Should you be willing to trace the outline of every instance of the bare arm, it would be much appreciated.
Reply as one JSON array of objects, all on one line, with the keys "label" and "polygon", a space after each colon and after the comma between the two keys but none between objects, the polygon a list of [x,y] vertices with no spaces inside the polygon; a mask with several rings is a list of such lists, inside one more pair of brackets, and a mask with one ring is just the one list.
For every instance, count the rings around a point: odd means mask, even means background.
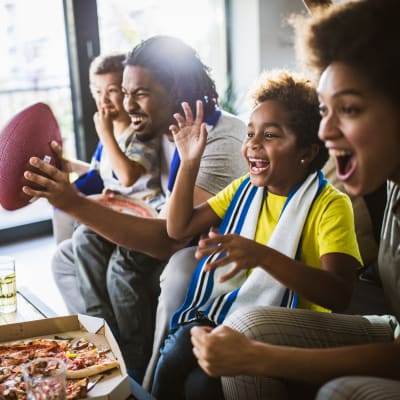
[{"label": "bare arm", "polygon": [[169,207],[167,219],[167,230],[170,237],[178,240],[198,234],[208,230],[212,225],[218,223],[219,219],[206,202],[195,208],[193,207],[195,186],[196,179],[199,168],[202,155],[206,144],[207,134],[206,128],[203,122],[203,109],[202,102],[198,100],[196,118],[194,121],[190,106],[186,103],[182,104],[185,114],[185,118],[179,114],[174,115],[178,123],[179,128],[176,126],[169,127],[173,133],[175,142],[179,152],[181,162],[175,183],[173,191],[169,200]]},{"label": "bare arm", "polygon": [[[175,241],[168,237],[166,229],[166,219],[152,219],[137,217],[120,213],[104,206],[79,194],[73,185],[69,184],[68,174],[34,157],[29,161],[47,175],[48,178],[27,171],[24,176],[31,182],[40,184],[45,189],[36,190],[28,186],[23,187],[23,191],[30,196],[44,197],[54,206],[70,215],[107,239],[124,247],[144,253],[156,258],[165,259],[169,257],[176,251],[185,245],[187,241]],[[196,187],[194,193],[194,201],[203,202],[212,195],[200,188]],[[52,141],[51,146],[63,165],[69,162],[62,158],[61,146]]]},{"label": "bare arm", "polygon": [[232,262],[234,267],[223,276],[222,280],[229,279],[242,269],[247,269],[257,266],[261,267],[284,285],[310,301],[336,311],[340,311],[347,307],[350,300],[355,279],[355,272],[359,264],[357,260],[345,254],[337,253],[326,254],[321,257],[321,269],[311,267],[301,262],[286,256],[271,248],[234,234],[222,235],[210,232],[209,237],[201,240],[195,256],[199,259],[206,255],[212,254],[217,246],[221,253],[226,252],[225,256],[207,265],[206,270],[214,269]]},{"label": "bare arm", "polygon": [[[186,243],[175,241],[169,238],[166,231],[166,222],[162,219],[152,219],[137,217],[120,213],[102,205],[79,194],[74,186],[69,183],[68,174],[33,156],[29,162],[44,173],[47,177],[28,171],[24,172],[26,179],[43,187],[42,191],[25,185],[22,191],[31,196],[44,197],[55,207],[67,213],[96,232],[113,242],[130,249],[136,250],[160,259],[166,259]],[[61,147],[53,142],[51,145],[54,151],[61,156]]]},{"label": "bare arm", "polygon": [[126,187],[133,185],[145,171],[144,167],[138,163],[129,159],[121,150],[114,136],[112,118],[108,110],[100,110],[94,114],[94,121],[96,128],[96,130],[101,140],[110,160],[113,170],[121,184]]},{"label": "bare arm", "polygon": [[[213,330],[209,328],[197,327],[191,329],[194,352],[201,367],[211,376],[226,376],[247,375],[264,376],[298,380],[310,383],[321,384],[336,377],[348,375],[357,375],[372,376],[396,379],[400,379],[400,339],[390,342],[321,349],[309,349],[272,345],[251,340],[242,334],[226,326],[219,326]],[[241,351],[237,351],[239,347]]]},{"label": "bare arm", "polygon": [[90,168],[90,164],[86,162],[79,160],[69,160],[70,167],[69,172],[74,172],[78,174],[79,176],[85,174]]}]

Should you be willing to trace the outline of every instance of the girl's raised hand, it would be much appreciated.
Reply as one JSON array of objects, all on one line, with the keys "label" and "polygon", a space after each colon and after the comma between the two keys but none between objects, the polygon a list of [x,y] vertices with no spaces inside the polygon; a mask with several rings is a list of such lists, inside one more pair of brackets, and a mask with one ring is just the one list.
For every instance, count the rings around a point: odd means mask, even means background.
[{"label": "girl's raised hand", "polygon": [[199,161],[203,153],[206,144],[207,136],[206,124],[203,121],[203,104],[199,99],[196,103],[196,118],[194,119],[192,111],[188,103],[183,101],[182,106],[184,112],[184,116],[178,113],[173,115],[177,122],[177,125],[171,125],[169,128],[172,133],[180,156],[181,162]]}]

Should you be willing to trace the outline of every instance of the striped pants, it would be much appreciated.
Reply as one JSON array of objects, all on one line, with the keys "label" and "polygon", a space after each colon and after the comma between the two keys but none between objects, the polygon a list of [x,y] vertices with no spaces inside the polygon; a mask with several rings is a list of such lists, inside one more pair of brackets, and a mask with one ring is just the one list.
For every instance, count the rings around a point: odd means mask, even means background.
[{"label": "striped pants", "polygon": [[[370,316],[366,317],[353,315],[333,314],[298,309],[294,310],[274,307],[250,307],[239,311],[228,317],[224,324],[240,332],[253,339],[263,342],[279,345],[313,348],[319,348],[388,341],[393,340],[394,327],[391,321],[395,322],[395,318]],[[305,385],[293,385],[278,379],[253,376],[238,376],[234,377],[223,377],[222,382],[225,400],[259,400],[263,399],[284,400],[292,398],[299,399],[338,400],[391,400],[400,399],[400,382],[383,379],[367,377],[345,377],[332,380],[320,388],[310,388]]]}]

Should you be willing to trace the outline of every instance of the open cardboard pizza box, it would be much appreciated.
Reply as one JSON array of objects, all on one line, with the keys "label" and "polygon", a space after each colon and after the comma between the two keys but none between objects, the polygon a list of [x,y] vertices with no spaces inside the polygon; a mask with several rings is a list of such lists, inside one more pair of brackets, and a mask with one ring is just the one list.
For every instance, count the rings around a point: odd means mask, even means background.
[{"label": "open cardboard pizza box", "polygon": [[112,352],[114,357],[119,361],[120,367],[111,371],[105,373],[104,378],[95,385],[88,394],[87,399],[106,400],[122,400],[128,398],[131,393],[130,382],[126,371],[126,367],[117,343],[114,338],[108,325],[103,319],[80,314],[11,324],[2,326],[0,330],[0,343],[37,338],[54,338],[54,336],[67,337],[85,338],[91,341],[98,346],[108,347]]}]

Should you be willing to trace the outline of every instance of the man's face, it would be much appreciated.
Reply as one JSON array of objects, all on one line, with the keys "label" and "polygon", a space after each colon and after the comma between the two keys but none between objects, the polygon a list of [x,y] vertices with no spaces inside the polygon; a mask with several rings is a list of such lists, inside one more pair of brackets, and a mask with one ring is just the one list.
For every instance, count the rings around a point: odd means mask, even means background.
[{"label": "man's face", "polygon": [[126,66],[123,73],[122,90],[124,94],[123,104],[125,109],[129,114],[133,126],[138,138],[145,141],[162,134],[169,134],[169,127],[174,121],[172,114],[174,108],[173,99],[171,95],[155,78],[151,71],[145,68],[138,66]]}]

